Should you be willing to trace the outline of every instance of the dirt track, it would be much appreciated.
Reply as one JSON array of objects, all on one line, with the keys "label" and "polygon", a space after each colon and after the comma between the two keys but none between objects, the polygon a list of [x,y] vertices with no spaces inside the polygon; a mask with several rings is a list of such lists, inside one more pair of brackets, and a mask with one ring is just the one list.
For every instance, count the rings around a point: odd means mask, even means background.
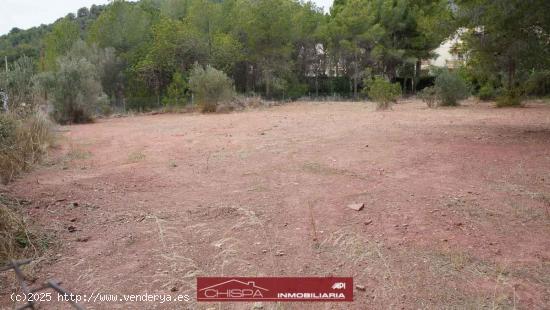
[{"label": "dirt track", "polygon": [[[354,304],[264,304],[264,309],[465,308],[495,307],[529,309],[550,308],[550,105],[533,104],[523,109],[494,109],[485,104],[471,104],[457,108],[429,110],[418,102],[407,102],[387,112],[374,112],[370,105],[357,103],[295,104],[270,109],[219,115],[170,114],[102,120],[94,124],[63,127],[64,138],[49,164],[8,186],[13,194],[33,200],[28,212],[58,233],[60,255],[44,262],[39,278],[55,277],[63,280],[64,286],[76,292],[189,294],[193,302],[181,304],[179,308],[251,309],[250,304],[195,304],[195,275],[273,276],[328,275],[355,277],[355,283],[366,286],[366,291],[356,290]],[[154,303],[140,304],[87,303],[88,309],[139,308],[175,309],[174,305]],[[345,207],[352,202],[365,202],[365,208],[358,213]]]}]

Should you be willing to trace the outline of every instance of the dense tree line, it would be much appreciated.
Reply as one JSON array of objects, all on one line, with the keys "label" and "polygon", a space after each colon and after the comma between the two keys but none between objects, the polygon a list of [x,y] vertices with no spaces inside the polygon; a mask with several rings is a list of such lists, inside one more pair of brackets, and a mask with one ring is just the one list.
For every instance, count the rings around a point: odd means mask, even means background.
[{"label": "dense tree line", "polygon": [[457,52],[462,54],[468,61],[463,69],[465,78],[470,81],[474,89],[483,98],[491,99],[498,96],[500,105],[515,105],[519,103],[523,95],[550,95],[550,17],[548,13],[550,9],[550,2],[543,0],[508,0],[504,1],[484,0],[457,0],[456,23],[464,27],[461,32],[462,43],[455,47]]},{"label": "dense tree line", "polygon": [[[295,98],[305,95],[324,95],[359,96],[363,87],[377,77],[400,82],[403,91],[417,90],[421,74],[421,62],[434,56],[433,52],[443,41],[462,27],[463,42],[455,49],[468,59],[468,66],[461,75],[478,89],[486,84],[511,89],[518,84],[518,76],[548,70],[549,37],[547,12],[548,2],[541,0],[520,1],[468,0],[336,0],[328,15],[310,2],[291,0],[143,0],[135,2],[116,0],[107,5],[80,9],[76,15],[70,14],[51,25],[34,28],[26,31],[15,29],[0,39],[0,54],[9,56],[10,64],[27,55],[34,65],[36,76],[32,80],[45,99],[59,95],[60,89],[71,89],[66,85],[50,88],[68,80],[63,74],[78,75],[78,68],[87,68],[89,72],[80,74],[82,83],[95,86],[86,95],[98,93],[107,106],[139,109],[166,104],[181,104],[189,101],[189,77],[196,65],[209,66],[223,72],[232,79],[235,90],[240,93],[257,94],[270,98]],[[78,101],[84,102],[84,93],[75,93],[73,105]]]},{"label": "dense tree line", "polygon": [[[233,79],[236,90],[242,93],[255,93],[272,98],[291,98],[309,94],[318,95],[337,94],[357,96],[365,75],[383,74],[390,79],[407,79],[413,85],[419,74],[418,63],[429,55],[453,29],[447,26],[449,10],[447,1],[377,0],[366,1],[362,0],[337,1],[328,15],[311,3],[292,0],[143,0],[138,2],[114,1],[110,5],[79,9],[77,15],[71,14],[51,25],[26,31],[32,52],[27,52],[22,44],[11,42],[17,38],[15,29],[0,41],[18,50],[12,54],[26,55],[34,59],[38,71],[55,71],[60,69],[59,61],[73,50],[74,44],[87,44],[88,48],[104,55],[108,49],[115,52],[106,73],[101,80],[103,90],[115,105],[139,106],[175,101],[173,96],[184,97],[187,90],[184,85],[194,64],[209,65],[224,72]],[[10,56],[12,62],[17,56]]]}]

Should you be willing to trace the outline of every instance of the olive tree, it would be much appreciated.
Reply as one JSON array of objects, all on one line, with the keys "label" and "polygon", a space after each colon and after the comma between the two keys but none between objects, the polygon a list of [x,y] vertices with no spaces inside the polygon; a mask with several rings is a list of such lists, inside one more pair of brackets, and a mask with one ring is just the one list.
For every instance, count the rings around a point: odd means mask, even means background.
[{"label": "olive tree", "polygon": [[234,93],[232,80],[224,73],[208,65],[204,68],[199,65],[195,65],[191,72],[189,83],[189,87],[190,89],[196,97],[198,104],[203,112],[215,112],[219,104],[231,100]]}]

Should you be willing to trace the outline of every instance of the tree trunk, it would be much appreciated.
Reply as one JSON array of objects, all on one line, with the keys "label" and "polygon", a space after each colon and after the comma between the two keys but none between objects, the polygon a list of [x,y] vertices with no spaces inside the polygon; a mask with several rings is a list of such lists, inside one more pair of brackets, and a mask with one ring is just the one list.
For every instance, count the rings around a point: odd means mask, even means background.
[{"label": "tree trunk", "polygon": [[320,97],[319,96],[319,89],[318,74],[316,74],[315,78],[315,82],[316,98]]},{"label": "tree trunk", "polygon": [[269,98],[270,98],[270,75],[269,71],[266,75],[265,79],[266,81],[265,80],[266,88],[266,97]]},{"label": "tree trunk", "polygon": [[416,93],[416,89],[420,80],[421,70],[421,61],[419,58],[416,63],[415,72],[415,76],[413,82],[413,93]]},{"label": "tree trunk", "polygon": [[514,85],[515,73],[515,61],[512,59],[510,59],[508,67],[508,89],[511,91]]},{"label": "tree trunk", "polygon": [[357,50],[355,50],[354,57],[354,79],[353,77],[354,83],[354,90],[353,88],[354,95],[354,99],[357,99],[357,95],[358,81],[357,82],[358,76],[358,61]]}]

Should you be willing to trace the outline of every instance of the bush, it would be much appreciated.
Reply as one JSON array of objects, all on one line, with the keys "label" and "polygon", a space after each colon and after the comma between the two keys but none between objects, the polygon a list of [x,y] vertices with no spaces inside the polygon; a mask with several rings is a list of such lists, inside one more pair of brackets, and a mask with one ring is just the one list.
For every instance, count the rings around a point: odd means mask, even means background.
[{"label": "bush", "polygon": [[233,84],[230,78],[224,73],[210,66],[203,67],[199,65],[195,65],[191,73],[189,81],[189,89],[195,94],[197,102],[202,112],[216,112],[218,105],[222,103],[229,103],[234,94]]},{"label": "bush", "polygon": [[101,84],[97,76],[95,67],[87,60],[83,58],[64,57],[58,61],[59,67],[58,71],[53,76],[54,81],[53,96],[53,118],[58,122],[62,124],[73,123],[81,123],[90,122],[94,113],[98,107],[98,103],[103,94]]},{"label": "bush", "polygon": [[432,87],[427,87],[418,93],[418,97],[427,104],[427,106],[431,108],[435,108],[437,105],[438,99],[437,92],[435,88],[436,87],[430,86]]},{"label": "bush", "polygon": [[35,93],[33,75],[34,77],[35,66],[31,58],[24,56],[15,61],[10,67],[8,71],[2,74],[0,83],[4,83],[0,87],[6,89],[9,97],[8,103],[10,111],[22,115],[26,115],[32,112],[35,106]]},{"label": "bush", "polygon": [[376,77],[374,80],[370,80],[365,83],[367,85],[366,90],[368,95],[371,99],[377,103],[377,109],[385,109],[389,108],[391,103],[396,101],[401,95],[401,87],[399,83],[392,83],[380,77]]},{"label": "bush", "polygon": [[27,169],[42,158],[47,148],[53,141],[53,135],[52,124],[45,116],[37,114],[21,119],[17,119],[14,114],[0,114],[0,178],[3,183],[8,183],[20,172]]},{"label": "bush", "polygon": [[550,70],[541,71],[532,73],[529,77],[525,83],[525,91],[526,95],[531,96],[545,96],[550,95]]},{"label": "bush", "polygon": [[293,81],[289,83],[288,88],[286,94],[284,94],[284,99],[296,100],[306,95],[308,90],[308,85],[306,84],[300,83],[297,81]]},{"label": "bush", "polygon": [[178,72],[173,74],[171,83],[168,86],[166,95],[163,99],[163,104],[166,106],[178,106],[183,105],[187,103],[187,95],[188,85],[182,74]]},{"label": "bush", "polygon": [[514,107],[521,106],[522,98],[521,90],[518,88],[512,88],[514,89],[504,91],[503,94],[496,99],[496,106],[499,107]]},{"label": "bush", "polygon": [[21,153],[20,148],[20,144],[18,140],[18,135],[19,121],[15,118],[13,114],[0,114],[0,178],[4,184],[8,183],[16,174],[19,171],[23,168],[23,162],[19,156]]},{"label": "bush", "polygon": [[106,94],[104,94],[98,98],[96,109],[96,113],[100,115],[109,116],[113,114],[114,110],[109,98]]},{"label": "bush", "polygon": [[465,99],[469,96],[470,92],[466,83],[458,74],[451,72],[447,70],[442,70],[436,78],[435,83],[435,88],[437,92],[438,98],[440,105],[445,106],[456,106],[459,100]]},{"label": "bush", "polygon": [[478,96],[480,100],[487,101],[495,99],[496,90],[495,89],[491,84],[484,84],[479,90]]}]

